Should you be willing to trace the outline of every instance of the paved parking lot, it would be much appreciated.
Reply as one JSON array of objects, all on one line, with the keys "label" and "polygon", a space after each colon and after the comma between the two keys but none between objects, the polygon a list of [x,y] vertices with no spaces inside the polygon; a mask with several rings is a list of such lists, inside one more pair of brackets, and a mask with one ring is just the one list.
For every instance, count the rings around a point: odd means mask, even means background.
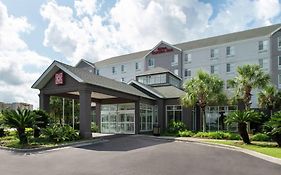
[{"label": "paved parking lot", "polygon": [[26,155],[0,150],[0,174],[3,175],[106,175],[110,174],[119,175],[181,175],[185,174],[198,175],[241,175],[245,174],[250,175],[280,175],[281,171],[281,166],[235,151],[192,143],[179,142],[175,142],[151,138],[144,136],[125,136],[123,137],[110,139],[106,142],[75,148],[67,148],[34,154]]}]

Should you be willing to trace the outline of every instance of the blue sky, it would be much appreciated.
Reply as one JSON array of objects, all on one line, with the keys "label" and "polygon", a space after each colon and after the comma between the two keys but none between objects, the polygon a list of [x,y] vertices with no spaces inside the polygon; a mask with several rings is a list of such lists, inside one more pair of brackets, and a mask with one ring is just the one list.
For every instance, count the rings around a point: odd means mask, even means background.
[{"label": "blue sky", "polygon": [[9,102],[20,101],[31,103],[38,107],[38,91],[30,88],[33,83],[54,59],[73,65],[83,58],[93,62],[113,56],[151,48],[161,40],[171,43],[177,43],[217,35],[274,24],[281,22],[281,6],[279,0],[185,0],[87,0],[61,1],[57,0],[0,0],[0,58],[1,62],[0,67],[0,101]]}]

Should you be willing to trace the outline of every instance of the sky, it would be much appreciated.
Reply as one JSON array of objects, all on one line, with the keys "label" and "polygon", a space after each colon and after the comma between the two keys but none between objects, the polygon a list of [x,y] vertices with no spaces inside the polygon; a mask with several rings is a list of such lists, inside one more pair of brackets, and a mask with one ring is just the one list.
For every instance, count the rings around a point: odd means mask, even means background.
[{"label": "sky", "polygon": [[172,44],[233,32],[274,24],[281,23],[281,2],[277,0],[165,0],[67,0],[0,0],[0,101],[7,102],[25,102],[33,104],[36,109],[39,105],[38,90],[32,89],[32,85],[53,61],[57,60],[74,66],[81,59],[86,59],[93,62],[119,55],[152,48],[162,40]]}]

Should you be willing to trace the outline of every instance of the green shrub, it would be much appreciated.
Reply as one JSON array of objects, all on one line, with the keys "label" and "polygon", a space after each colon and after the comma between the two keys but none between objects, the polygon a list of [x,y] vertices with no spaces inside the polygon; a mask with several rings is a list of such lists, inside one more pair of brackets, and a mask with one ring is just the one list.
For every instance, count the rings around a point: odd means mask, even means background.
[{"label": "green shrub", "polygon": [[97,124],[94,122],[92,122],[91,125],[91,131],[94,132],[99,132],[99,128]]},{"label": "green shrub", "polygon": [[253,141],[270,141],[271,139],[267,134],[259,133],[256,134],[251,137],[252,142]]},{"label": "green shrub", "polygon": [[183,130],[185,131],[179,131],[178,134],[180,137],[191,137],[195,134],[193,132],[188,130]]},{"label": "green shrub", "polygon": [[218,131],[214,132],[200,132],[196,133],[193,137],[205,138],[212,139],[219,139],[234,140],[240,140],[240,136],[238,134],[227,132]]},{"label": "green shrub", "polygon": [[171,120],[168,125],[167,131],[169,132],[167,133],[179,133],[177,132],[182,131],[186,130],[186,127],[184,123],[183,122]]},{"label": "green shrub", "polygon": [[55,142],[71,141],[78,140],[79,138],[79,136],[77,132],[71,126],[67,125],[63,126],[57,125],[52,125],[54,126],[50,126],[42,130],[44,136],[46,136],[50,141]]}]

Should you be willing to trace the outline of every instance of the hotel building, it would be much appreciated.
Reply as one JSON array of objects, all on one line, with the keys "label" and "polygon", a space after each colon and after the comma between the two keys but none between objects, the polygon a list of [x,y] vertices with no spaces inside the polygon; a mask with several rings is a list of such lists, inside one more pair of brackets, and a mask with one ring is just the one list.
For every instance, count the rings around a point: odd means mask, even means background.
[{"label": "hotel building", "polygon": [[[225,81],[225,91],[230,95],[232,91],[227,84],[227,80],[232,79],[236,74],[236,67],[246,64],[258,64],[266,72],[270,74],[272,83],[281,89],[281,24],[269,26],[187,42],[176,44],[172,44],[161,41],[152,49],[119,56],[106,59],[93,63],[83,59],[74,67],[55,61],[42,75],[35,83],[32,87],[40,90],[40,107],[48,111],[49,96],[53,95],[72,98],[80,100],[80,133],[86,137],[89,135],[89,124],[92,115],[91,111],[94,111],[94,119],[101,128],[101,132],[108,133],[126,133],[130,134],[135,133],[148,132],[152,131],[153,124],[158,123],[163,131],[166,128],[170,120],[176,120],[183,121],[190,130],[200,130],[201,125],[200,109],[196,108],[186,108],[181,105],[179,101],[180,97],[185,93],[182,89],[182,84],[194,76],[200,68],[211,74],[215,74]],[[215,106],[211,107],[207,107],[207,130],[220,130],[222,126],[219,112],[223,111],[225,114],[230,111],[236,109],[236,106]],[[252,107],[257,107],[257,97],[255,91],[252,98]]]}]

